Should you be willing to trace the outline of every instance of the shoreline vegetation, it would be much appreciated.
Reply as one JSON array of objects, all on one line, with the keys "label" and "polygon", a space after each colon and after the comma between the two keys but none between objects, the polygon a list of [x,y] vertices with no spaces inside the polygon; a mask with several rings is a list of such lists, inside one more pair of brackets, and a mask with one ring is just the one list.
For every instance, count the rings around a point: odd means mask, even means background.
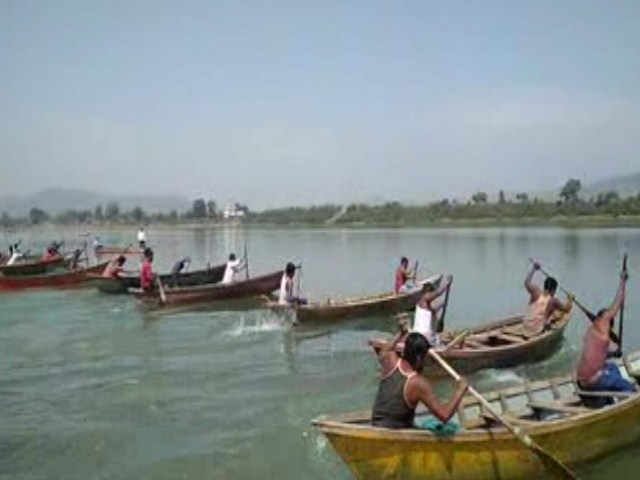
[{"label": "shoreline vegetation", "polygon": [[477,192],[466,201],[444,199],[422,205],[412,205],[393,202],[375,205],[361,204],[279,208],[253,212],[246,205],[236,204],[230,209],[219,211],[214,200],[195,199],[189,211],[149,214],[138,207],[122,212],[116,202],[97,206],[92,210],[69,210],[53,215],[35,205],[26,216],[13,217],[4,211],[0,217],[0,225],[6,230],[42,225],[75,226],[89,231],[113,228],[136,228],[142,225],[163,228],[181,227],[194,228],[239,225],[248,227],[327,228],[405,228],[542,227],[595,228],[640,227],[640,193],[623,198],[614,190],[586,199],[580,197],[580,180],[569,179],[555,201],[532,199],[525,193],[519,193],[509,199],[501,190],[494,201],[490,201],[486,192]]}]

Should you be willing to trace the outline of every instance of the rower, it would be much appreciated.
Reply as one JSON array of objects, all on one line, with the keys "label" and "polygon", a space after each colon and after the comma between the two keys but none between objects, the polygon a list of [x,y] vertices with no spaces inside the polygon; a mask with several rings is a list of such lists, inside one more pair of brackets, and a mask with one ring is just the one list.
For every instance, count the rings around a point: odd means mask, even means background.
[{"label": "rower", "polygon": [[235,254],[231,253],[227,262],[226,265],[222,281],[222,284],[229,284],[234,283],[237,279],[237,274],[243,270],[246,266],[246,259],[237,259]]},{"label": "rower", "polygon": [[525,334],[529,336],[536,335],[540,333],[550,326],[550,320],[553,314],[557,311],[567,313],[571,310],[573,299],[569,294],[567,297],[567,302],[563,304],[560,300],[555,297],[558,284],[556,279],[552,277],[546,277],[542,290],[532,282],[535,272],[540,269],[540,264],[534,261],[532,267],[528,273],[524,282],[525,287],[530,295],[529,305],[524,315],[523,328]]},{"label": "rower", "polygon": [[140,227],[137,234],[137,238],[139,245],[140,249],[145,249],[146,247],[146,243],[147,239],[146,238],[146,234],[143,227]]},{"label": "rower", "polygon": [[153,276],[152,267],[151,265],[153,261],[154,256],[153,252],[151,248],[147,247],[143,253],[143,260],[140,271],[140,286],[142,290],[147,292],[152,290]]},{"label": "rower", "polygon": [[172,268],[171,272],[172,280],[172,286],[175,287],[178,285],[178,278],[180,274],[183,270],[187,270],[191,262],[191,258],[187,256],[177,261]]},{"label": "rower", "polygon": [[400,264],[397,268],[395,274],[394,292],[397,294],[400,293],[405,293],[410,291],[414,288],[413,284],[409,282],[414,272],[410,271],[408,266],[410,261],[405,257],[401,257]]},{"label": "rower", "polygon": [[416,304],[412,332],[416,332],[421,334],[426,337],[430,345],[438,348],[441,344],[439,334],[437,333],[438,313],[444,306],[444,301],[436,302],[447,290],[452,281],[452,276],[448,275],[445,281],[442,282],[437,290],[431,281],[425,284],[425,292]]},{"label": "rower", "polygon": [[371,421],[373,426],[389,428],[410,428],[414,426],[415,411],[419,402],[423,403],[434,416],[444,423],[450,420],[469,386],[465,378],[460,378],[457,389],[446,404],[441,403],[434,393],[430,384],[420,372],[424,367],[431,346],[424,336],[416,332],[410,333],[406,338],[402,358],[395,351],[398,342],[407,334],[406,327],[401,324],[398,333],[394,340],[385,344],[379,352],[378,358],[382,368],[382,375],[373,408]]},{"label": "rower", "polygon": [[58,245],[54,244],[56,243],[51,243],[46,249],[41,259],[42,262],[49,262],[55,260],[59,257]]},{"label": "rower", "polygon": [[103,277],[114,278],[119,278],[123,270],[123,266],[126,261],[125,255],[120,255],[120,256],[110,261],[106,268],[104,270],[102,274]]},{"label": "rower", "polygon": [[628,276],[626,272],[622,272],[618,289],[614,302],[610,307],[601,309],[588,327],[584,337],[582,350],[577,369],[577,383],[581,389],[591,391],[613,391],[634,392],[637,390],[632,383],[623,378],[616,364],[607,360],[610,348],[616,346],[610,337],[610,330],[624,299],[626,283]]},{"label": "rower", "polygon": [[10,257],[6,264],[6,265],[10,266],[15,264],[20,258],[24,257],[24,253],[20,252],[18,244],[14,244],[16,245],[10,246]]},{"label": "rower", "polygon": [[286,265],[281,281],[279,293],[278,302],[281,305],[294,305],[304,303],[306,303],[306,300],[302,300],[298,297],[294,296],[294,285],[293,280],[295,275],[296,267],[293,263],[289,262]]}]

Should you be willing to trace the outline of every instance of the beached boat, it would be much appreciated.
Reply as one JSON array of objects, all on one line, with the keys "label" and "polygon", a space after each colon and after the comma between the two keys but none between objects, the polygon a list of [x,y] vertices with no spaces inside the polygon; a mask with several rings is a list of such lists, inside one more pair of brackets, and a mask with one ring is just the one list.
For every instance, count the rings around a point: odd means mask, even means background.
[{"label": "beached boat", "polygon": [[85,285],[90,279],[89,275],[102,273],[108,262],[107,262],[88,268],[79,268],[71,270],[66,270],[43,275],[15,276],[0,276],[0,291],[20,290],[24,289],[45,288],[72,288]]},{"label": "beached boat", "polygon": [[428,283],[438,286],[442,276],[438,275],[418,282],[415,289],[407,293],[400,293],[388,292],[381,294],[371,295],[342,300],[333,300],[329,299],[323,302],[311,302],[307,304],[296,306],[285,306],[272,301],[267,302],[268,308],[278,312],[290,312],[295,314],[297,322],[302,325],[310,323],[328,323],[353,318],[381,315],[390,315],[410,310],[414,308]]},{"label": "beached boat", "polygon": [[[227,264],[223,264],[204,269],[181,273],[177,276],[177,287],[182,287],[203,285],[219,283],[222,279]],[[126,293],[131,289],[140,289],[140,280],[138,275],[125,275],[117,278],[112,277],[92,276],[92,285],[102,292],[116,294]],[[160,279],[166,288],[174,288],[172,274],[161,274]]]},{"label": "beached boat", "polygon": [[20,260],[16,263],[12,265],[4,265],[0,266],[0,275],[7,276],[42,275],[52,271],[59,270],[68,266],[71,260],[62,256],[60,256],[50,260],[43,261],[35,257],[29,257],[24,260]]},{"label": "beached boat", "polygon": [[166,289],[164,293],[165,299],[161,299],[159,292],[155,291],[150,294],[131,290],[147,309],[162,309],[169,308],[173,309],[196,308],[222,301],[236,300],[268,294],[279,288],[283,272],[283,270],[239,281],[229,284],[218,284],[189,287],[180,287],[172,289]]},{"label": "beached boat", "polygon": [[[385,479],[407,480],[431,478],[445,480],[544,478],[544,466],[537,457],[483,409],[477,399],[468,395],[462,401],[453,419],[461,428],[452,436],[439,435],[428,429],[420,428],[394,430],[374,427],[370,423],[371,412],[320,417],[312,421],[328,439],[334,449],[358,479],[376,480]],[[492,406],[515,424],[543,448],[565,464],[574,465],[599,457],[640,440],[640,393],[603,392],[599,393],[583,392],[575,384],[573,377],[569,375],[524,384],[483,394]],[[637,380],[640,373],[640,351],[625,358],[623,371]],[[432,417],[423,412],[416,415],[416,425],[433,424]],[[598,408],[588,408],[594,398],[607,398],[612,404]]]},{"label": "beached boat", "polygon": [[[564,314],[557,314],[550,328],[536,335],[526,335],[522,328],[523,317],[520,315],[468,330],[468,332],[450,332],[442,335],[443,346],[438,354],[461,373],[471,373],[478,370],[488,368],[509,368],[525,363],[540,361],[550,356],[562,342],[563,334],[571,315],[571,312]],[[447,374],[430,359],[423,372],[427,376],[441,376]],[[376,351],[384,344],[386,340],[371,340],[371,345]],[[398,348],[400,352],[404,345],[399,344]]]}]

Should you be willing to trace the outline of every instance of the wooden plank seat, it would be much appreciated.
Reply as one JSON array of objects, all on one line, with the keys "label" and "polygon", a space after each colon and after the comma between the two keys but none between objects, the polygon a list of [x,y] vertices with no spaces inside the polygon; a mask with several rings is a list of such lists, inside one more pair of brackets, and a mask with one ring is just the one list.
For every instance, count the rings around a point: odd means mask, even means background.
[{"label": "wooden plank seat", "polygon": [[504,333],[498,333],[494,335],[493,336],[493,337],[510,343],[516,343],[516,344],[525,342],[525,339],[520,336],[508,335],[510,334]]},{"label": "wooden plank seat", "polygon": [[589,409],[581,406],[574,406],[562,401],[536,401],[530,402],[527,405],[535,411],[548,411],[560,413],[572,414],[576,414],[585,413],[590,411]]}]

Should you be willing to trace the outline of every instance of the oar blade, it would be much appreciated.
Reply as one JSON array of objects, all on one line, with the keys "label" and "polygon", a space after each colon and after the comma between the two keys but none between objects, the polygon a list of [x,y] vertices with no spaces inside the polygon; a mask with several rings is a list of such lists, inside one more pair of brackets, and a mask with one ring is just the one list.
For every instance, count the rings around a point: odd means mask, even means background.
[{"label": "oar blade", "polygon": [[536,454],[543,464],[547,473],[549,474],[550,478],[558,480],[577,480],[578,478],[571,470],[555,457],[541,447],[537,444],[533,443],[532,447]]}]

